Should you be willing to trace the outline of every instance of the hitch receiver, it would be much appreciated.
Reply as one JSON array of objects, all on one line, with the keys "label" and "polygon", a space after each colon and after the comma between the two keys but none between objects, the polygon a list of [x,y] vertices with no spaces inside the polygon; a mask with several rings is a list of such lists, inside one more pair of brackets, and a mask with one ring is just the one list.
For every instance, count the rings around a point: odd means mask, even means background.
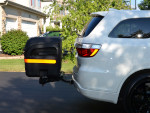
[{"label": "hitch receiver", "polygon": [[[73,82],[72,78],[69,77],[71,76],[66,76],[64,72],[62,72],[61,71],[60,76],[57,81],[62,81],[66,83],[73,84]],[[44,85],[47,83],[56,81],[56,79],[49,78],[45,75],[41,76],[39,80],[39,84]],[[45,72],[45,74],[46,74],[46,73]]]}]

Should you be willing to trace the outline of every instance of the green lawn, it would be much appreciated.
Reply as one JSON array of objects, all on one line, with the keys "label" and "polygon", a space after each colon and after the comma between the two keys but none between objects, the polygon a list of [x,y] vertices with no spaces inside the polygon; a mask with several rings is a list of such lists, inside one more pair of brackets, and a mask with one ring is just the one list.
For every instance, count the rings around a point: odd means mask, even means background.
[{"label": "green lawn", "polygon": [[72,70],[75,65],[75,64],[68,60],[69,61],[63,61],[62,64],[62,69],[61,67],[62,71],[64,71],[66,73],[72,73],[73,70]]},{"label": "green lawn", "polygon": [[[24,72],[25,71],[24,60],[22,59],[7,59],[3,60],[0,60],[0,71],[3,72]],[[62,64],[62,71],[64,71],[66,73],[71,73],[72,71],[72,69],[74,65],[71,61],[63,61]]]},{"label": "green lawn", "polygon": [[0,71],[9,72],[24,72],[25,71],[24,60],[22,59],[3,59],[5,60],[0,60]]}]

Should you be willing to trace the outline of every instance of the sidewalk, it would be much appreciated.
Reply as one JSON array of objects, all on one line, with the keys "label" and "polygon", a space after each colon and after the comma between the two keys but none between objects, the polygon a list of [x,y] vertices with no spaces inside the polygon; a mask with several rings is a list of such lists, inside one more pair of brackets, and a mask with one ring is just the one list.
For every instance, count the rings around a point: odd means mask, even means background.
[{"label": "sidewalk", "polygon": [[24,55],[14,56],[2,54],[0,54],[0,59],[24,59]]}]

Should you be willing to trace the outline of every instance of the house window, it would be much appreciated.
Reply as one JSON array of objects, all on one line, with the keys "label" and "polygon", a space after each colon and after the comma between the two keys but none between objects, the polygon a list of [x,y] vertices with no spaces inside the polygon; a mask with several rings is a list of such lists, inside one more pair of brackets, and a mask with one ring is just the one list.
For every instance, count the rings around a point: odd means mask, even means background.
[{"label": "house window", "polygon": [[31,6],[35,6],[35,0],[31,0]]},{"label": "house window", "polygon": [[41,6],[41,2],[42,1],[38,0],[38,5],[39,9]]}]

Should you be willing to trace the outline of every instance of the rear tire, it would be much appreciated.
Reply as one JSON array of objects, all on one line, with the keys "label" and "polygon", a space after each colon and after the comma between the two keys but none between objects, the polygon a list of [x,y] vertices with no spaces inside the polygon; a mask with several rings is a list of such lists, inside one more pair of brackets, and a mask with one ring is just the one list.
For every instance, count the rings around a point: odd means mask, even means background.
[{"label": "rear tire", "polygon": [[127,85],[125,85],[124,90],[122,93],[122,97],[121,102],[123,105],[127,113],[150,113],[150,74],[142,74],[144,75],[140,75],[135,78],[129,81]]}]

